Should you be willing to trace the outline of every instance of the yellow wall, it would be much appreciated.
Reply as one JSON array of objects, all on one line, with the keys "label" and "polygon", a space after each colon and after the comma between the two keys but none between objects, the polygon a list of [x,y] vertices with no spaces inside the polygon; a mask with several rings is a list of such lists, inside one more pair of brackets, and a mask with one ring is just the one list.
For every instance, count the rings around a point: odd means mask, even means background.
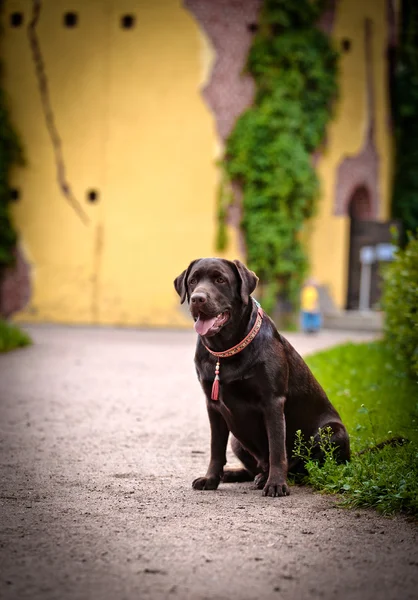
[{"label": "yellow wall", "polygon": [[342,309],[346,301],[349,240],[349,219],[345,216],[334,216],[335,186],[338,166],[344,158],[358,154],[364,145],[368,121],[367,102],[364,27],[365,18],[370,18],[373,22],[372,44],[375,115],[375,143],[379,158],[379,185],[381,202],[378,219],[385,220],[389,217],[392,150],[388,125],[389,119],[387,65],[386,60],[387,32],[386,0],[341,0],[337,5],[336,17],[333,32],[333,37],[338,48],[342,39],[347,38],[352,41],[350,51],[341,55],[340,70],[340,99],[337,106],[336,117],[328,129],[327,147],[317,166],[321,184],[321,197],[316,218],[308,227],[310,237],[309,250],[313,276],[322,284],[327,286],[336,305]]},{"label": "yellow wall", "polygon": [[[17,317],[22,320],[135,325],[190,326],[171,281],[193,258],[217,254],[214,247],[216,227],[216,197],[219,172],[214,164],[220,150],[214,119],[199,93],[209,74],[215,57],[211,44],[179,0],[44,0],[38,30],[56,123],[61,137],[68,179],[90,222],[85,226],[58,189],[51,140],[48,136],[26,30],[31,12],[32,0],[6,0],[3,46],[5,81],[12,108],[12,117],[23,140],[28,164],[14,173],[14,185],[21,190],[22,198],[15,206],[14,215],[26,255],[32,266],[33,293],[29,306]],[[357,154],[363,145],[366,125],[366,82],[364,58],[364,18],[371,17],[374,23],[373,47],[376,113],[376,142],[380,160],[381,219],[388,217],[391,148],[387,126],[388,112],[385,55],[386,33],[386,0],[339,0],[333,34],[338,44],[342,38],[352,39],[351,51],[341,57],[341,96],[335,120],[329,128],[327,148],[318,165],[323,190],[317,218],[309,224],[309,249],[313,275],[329,288],[338,307],[345,304],[348,248],[348,218],[334,216],[336,167],[345,156]],[[63,28],[62,17],[67,10],[79,12],[80,23],[75,29]],[[9,28],[8,15],[14,11],[24,12],[25,27]],[[130,30],[120,29],[119,18],[129,12],[136,16],[136,26]],[[230,230],[229,258],[239,257],[236,230]],[[99,191],[99,202],[89,205],[85,195],[90,188]]]},{"label": "yellow wall", "polygon": [[[57,125],[62,140],[68,179],[90,220],[86,227],[60,193],[56,180],[53,152],[46,129],[26,31],[31,9],[31,0],[6,1],[3,49],[6,85],[9,93],[13,119],[24,142],[28,166],[15,172],[13,183],[21,189],[22,198],[16,206],[14,216],[28,257],[33,267],[32,277],[34,289],[30,305],[18,318],[27,320],[138,325],[189,325],[173,287],[173,279],[196,257],[213,255],[216,224],[216,188],[218,174],[214,162],[218,149],[214,120],[200,94],[200,87],[208,75],[213,57],[209,46],[192,17],[181,5],[181,0],[78,0],[44,0],[38,31]],[[8,14],[14,10],[25,13],[25,27],[13,29],[8,26]],[[71,30],[62,26],[63,13],[68,10],[79,12],[79,25]],[[136,14],[136,28],[124,31],[119,24],[120,16],[127,13]],[[99,203],[88,204],[85,193],[92,188],[100,191]],[[238,257],[237,245],[232,242],[228,256]]]}]

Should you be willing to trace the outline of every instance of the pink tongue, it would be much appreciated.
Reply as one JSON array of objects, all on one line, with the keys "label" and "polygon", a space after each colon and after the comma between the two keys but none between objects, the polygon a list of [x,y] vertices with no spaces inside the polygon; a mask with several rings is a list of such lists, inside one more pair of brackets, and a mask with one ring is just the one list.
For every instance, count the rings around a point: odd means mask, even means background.
[{"label": "pink tongue", "polygon": [[208,319],[202,319],[200,316],[197,321],[196,321],[194,325],[196,332],[200,335],[204,336],[210,329],[214,324],[216,320],[217,317],[212,318]]}]

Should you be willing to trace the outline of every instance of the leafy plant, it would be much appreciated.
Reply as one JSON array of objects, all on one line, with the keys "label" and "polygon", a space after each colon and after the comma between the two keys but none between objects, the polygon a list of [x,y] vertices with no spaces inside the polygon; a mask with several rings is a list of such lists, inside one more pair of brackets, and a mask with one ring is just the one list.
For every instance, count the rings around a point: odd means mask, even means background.
[{"label": "leafy plant", "polygon": [[[312,154],[322,143],[328,122],[332,114],[332,104],[337,95],[337,68],[338,56],[327,36],[316,28],[316,23],[327,3],[317,0],[265,0],[260,20],[260,26],[249,54],[247,66],[256,83],[255,105],[243,113],[227,141],[223,165],[227,179],[240,185],[243,192],[243,213],[242,228],[246,239],[248,264],[260,276],[263,303],[268,311],[273,309],[279,296],[296,304],[299,290],[308,266],[307,256],[301,240],[301,234],[306,220],[313,216],[319,191],[319,183],[312,161]],[[225,215],[225,196],[221,194],[219,217],[222,232]],[[220,235],[218,241],[219,246],[225,245],[225,235]]]},{"label": "leafy plant", "polygon": [[384,271],[384,287],[383,304],[385,312],[385,336],[388,344],[397,357],[402,360],[408,373],[418,381],[418,240],[411,237],[406,247],[397,251],[396,259]]},{"label": "leafy plant", "polygon": [[30,337],[26,333],[22,331],[17,327],[2,320],[0,320],[0,353],[7,352],[16,348],[30,345],[32,343]]},{"label": "leafy plant", "polygon": [[355,456],[351,461],[344,464],[337,464],[335,457],[335,447],[329,440],[321,438],[319,444],[325,456],[324,462],[320,464],[309,456],[309,448],[306,444],[297,450],[303,460],[308,474],[306,479],[315,489],[334,494],[343,494],[342,504],[351,507],[372,507],[386,514],[402,511],[418,515],[418,445],[410,442],[396,447],[388,446],[376,452],[371,451],[360,456]]},{"label": "leafy plant", "polygon": [[[349,432],[353,454],[351,462],[338,465],[334,458],[335,451],[326,432],[319,436],[319,444],[324,456],[324,462],[322,466],[312,458],[312,443],[318,444],[318,440],[303,440],[300,435],[296,440],[295,454],[304,460],[307,472],[306,481],[317,489],[325,492],[342,494],[342,504],[353,507],[362,506],[373,507],[384,513],[402,511],[418,515],[418,419],[417,384],[405,374],[403,362],[393,355],[391,348],[384,341],[364,344],[346,344],[307,357],[308,364],[339,412]],[[380,447],[381,442],[394,438],[399,441]]]},{"label": "leafy plant", "polygon": [[310,461],[317,462],[319,461],[314,458],[321,453],[323,457],[320,462],[336,461],[337,457],[337,449],[336,445],[332,443],[332,438],[333,432],[331,427],[328,426],[324,428],[319,428],[316,437],[312,436],[306,441],[303,437],[301,430],[297,430],[293,453],[293,457],[300,458],[305,463]]}]

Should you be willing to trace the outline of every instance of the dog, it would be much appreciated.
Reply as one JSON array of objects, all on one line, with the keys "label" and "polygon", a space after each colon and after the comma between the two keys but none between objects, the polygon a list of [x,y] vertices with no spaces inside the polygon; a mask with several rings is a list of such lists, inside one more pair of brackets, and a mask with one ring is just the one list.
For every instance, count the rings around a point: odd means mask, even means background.
[{"label": "dog", "polygon": [[[319,429],[331,428],[331,442],[335,445],[337,459],[342,462],[350,459],[349,437],[338,413],[302,358],[292,346],[277,330],[273,322],[251,296],[258,284],[258,277],[241,262],[217,258],[196,259],[175,279],[174,285],[182,304],[187,301],[198,335],[195,357],[197,376],[206,398],[211,433],[210,460],[206,475],[193,480],[192,487],[197,490],[216,490],[220,482],[254,481],[255,487],[262,490],[263,496],[276,497],[289,495],[288,472],[301,472],[302,461],[292,456],[297,431],[301,430],[304,440],[315,439],[312,458],[323,459],[319,441]],[[232,449],[243,465],[243,469],[225,470],[227,445],[230,432]]]}]

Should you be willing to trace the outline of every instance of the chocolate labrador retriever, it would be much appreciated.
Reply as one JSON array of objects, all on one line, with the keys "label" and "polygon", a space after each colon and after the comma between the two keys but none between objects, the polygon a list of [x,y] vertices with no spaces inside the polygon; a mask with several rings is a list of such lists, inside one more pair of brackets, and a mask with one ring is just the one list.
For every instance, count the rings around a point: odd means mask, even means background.
[{"label": "chocolate labrador retriever", "polygon": [[[296,433],[299,429],[307,441],[312,435],[318,442],[318,429],[328,427],[332,430],[331,441],[336,445],[339,461],[350,459],[349,437],[339,415],[301,357],[290,344],[277,330],[272,320],[265,314],[251,295],[258,282],[257,276],[240,262],[214,258],[196,259],[173,281],[182,303],[187,299],[198,337],[195,360],[198,379],[206,396],[211,432],[211,454],[207,474],[193,481],[193,488],[197,490],[216,490],[221,480],[225,482],[254,480],[256,488],[263,489],[263,496],[288,496],[289,490],[286,480],[288,471],[297,472],[301,467],[300,461],[292,456]],[[238,470],[225,470],[227,441],[231,431],[232,449],[245,468]],[[316,457],[321,460],[321,450],[316,446]]]}]

